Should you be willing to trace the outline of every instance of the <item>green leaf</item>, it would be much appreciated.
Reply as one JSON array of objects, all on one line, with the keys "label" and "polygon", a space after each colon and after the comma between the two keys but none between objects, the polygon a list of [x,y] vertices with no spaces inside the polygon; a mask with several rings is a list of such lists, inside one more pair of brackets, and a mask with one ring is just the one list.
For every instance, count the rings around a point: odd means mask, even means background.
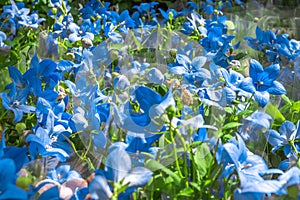
[{"label": "green leaf", "polygon": [[207,173],[209,168],[212,166],[213,162],[213,157],[207,144],[205,143],[202,144],[202,145],[197,148],[194,157],[195,163],[198,169],[198,173],[201,180]]},{"label": "green leaf", "polygon": [[4,40],[3,43],[7,45],[12,47],[13,45],[14,47],[15,41],[14,40],[10,41],[11,40]]},{"label": "green leaf", "polygon": [[[243,58],[248,55],[248,54],[242,52],[238,53],[238,54],[234,56],[234,60],[239,60]],[[245,67],[247,67],[246,65]]]},{"label": "green leaf", "polygon": [[248,69],[248,66],[243,66],[235,70],[238,72],[242,72],[246,70],[247,67]]},{"label": "green leaf", "polygon": [[290,97],[288,97],[285,95],[281,95],[281,97],[287,104],[292,105],[292,103],[289,98]]},{"label": "green leaf", "polygon": [[227,113],[232,114],[234,113],[234,111],[232,107],[224,107],[224,109]]},{"label": "green leaf", "polygon": [[287,188],[288,196],[293,199],[298,199],[299,190],[299,186],[297,185],[293,185],[291,186],[290,186]]},{"label": "green leaf", "polygon": [[241,117],[245,116],[246,117],[253,113],[253,111],[251,110],[244,110],[240,112],[236,115],[239,117]]},{"label": "green leaf", "polygon": [[237,127],[241,125],[242,125],[242,123],[236,122],[232,122],[225,124],[222,128],[222,130],[225,130]]},{"label": "green leaf", "polygon": [[198,191],[201,191],[201,187],[200,187],[199,183],[192,182],[188,183]]},{"label": "green leaf", "polygon": [[183,190],[179,191],[179,193],[175,196],[183,196],[188,197],[193,196],[191,195],[195,192],[190,188],[184,188]]},{"label": "green leaf", "polygon": [[266,113],[270,115],[276,122],[281,122],[285,121],[285,118],[275,105],[274,105],[270,103],[269,103],[266,108]]},{"label": "green leaf", "polygon": [[179,185],[181,181],[180,177],[175,173],[158,162],[159,161],[154,160],[148,160],[145,165],[148,168],[152,171],[161,170],[165,173],[171,177],[172,177],[173,180],[176,185]]},{"label": "green leaf", "polygon": [[291,107],[293,111],[298,112],[300,112],[300,101],[296,101],[298,102],[294,102]]},{"label": "green leaf", "polygon": [[233,22],[229,20],[226,20],[225,22],[226,26],[227,24],[228,30],[234,30],[235,28],[235,26]]}]

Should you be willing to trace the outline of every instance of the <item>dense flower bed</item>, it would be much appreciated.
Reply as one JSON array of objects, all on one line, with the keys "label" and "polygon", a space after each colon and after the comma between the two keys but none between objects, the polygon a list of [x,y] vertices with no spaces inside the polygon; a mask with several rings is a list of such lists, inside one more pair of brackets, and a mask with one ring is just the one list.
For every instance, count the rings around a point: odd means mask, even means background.
[{"label": "dense flower bed", "polygon": [[188,2],[183,10],[161,9],[158,2],[142,3],[133,7],[132,11],[116,11],[114,5],[96,0],[91,0],[76,7],[66,0],[36,1],[31,5],[12,1],[0,10],[0,68],[1,72],[0,143],[0,199],[101,199],[298,199],[300,179],[300,106],[298,86],[300,75],[299,61],[300,43],[281,30],[263,30],[254,19],[242,38],[233,21],[228,20],[222,11],[234,7],[246,10],[246,4],[239,0],[229,1],[203,1],[199,3]]}]

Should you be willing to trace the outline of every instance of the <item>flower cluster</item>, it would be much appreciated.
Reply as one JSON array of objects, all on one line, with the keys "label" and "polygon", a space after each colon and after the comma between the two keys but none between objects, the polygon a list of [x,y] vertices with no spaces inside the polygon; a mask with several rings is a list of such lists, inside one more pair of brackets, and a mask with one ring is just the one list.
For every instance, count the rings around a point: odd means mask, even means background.
[{"label": "flower cluster", "polygon": [[[0,185],[0,199],[70,199],[74,200],[93,199],[175,199],[179,198],[198,199],[220,198],[259,199],[278,197],[299,198],[291,188],[299,185],[300,119],[299,101],[288,97],[287,91],[278,78],[282,73],[282,56],[296,65],[299,58],[298,41],[288,39],[287,35],[256,29],[256,38],[245,37],[249,47],[266,54],[266,61],[239,55],[244,53],[228,31],[229,20],[222,14],[222,9],[238,6],[243,10],[246,5],[241,1],[206,1],[200,4],[188,2],[186,8],[180,10],[159,8],[159,2],[142,3],[133,7],[131,12],[127,10],[118,13],[110,3],[92,0],[74,9],[71,2],[64,0],[51,0],[47,6],[42,6],[47,18],[40,18],[37,12],[31,12],[23,2],[4,6],[1,14],[0,49],[8,53],[0,57],[8,64],[1,70],[7,74],[0,96],[2,105],[0,109]],[[261,153],[257,148],[261,141],[265,147]],[[41,2],[36,2],[35,8],[39,8]]]}]

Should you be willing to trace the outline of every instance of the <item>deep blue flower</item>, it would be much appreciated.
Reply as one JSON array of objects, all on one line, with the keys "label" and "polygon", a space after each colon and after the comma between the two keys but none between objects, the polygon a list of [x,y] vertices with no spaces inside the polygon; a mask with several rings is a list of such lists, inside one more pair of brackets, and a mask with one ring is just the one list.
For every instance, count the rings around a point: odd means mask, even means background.
[{"label": "deep blue flower", "polygon": [[124,40],[122,36],[122,35],[115,31],[115,25],[111,22],[106,22],[104,25],[104,35],[110,39],[114,43],[123,43],[124,41]]},{"label": "deep blue flower", "polygon": [[283,85],[277,81],[276,80],[279,74],[280,70],[280,68],[278,64],[271,65],[267,68],[263,69],[262,65],[257,61],[251,58],[250,63],[250,67],[249,71],[250,73],[250,77],[245,78],[239,86],[242,89],[253,94],[256,100],[259,104],[262,107],[266,106],[269,101],[270,97],[270,94],[277,95],[281,95],[286,93],[286,91]]},{"label": "deep blue flower", "polygon": [[15,164],[13,160],[8,158],[3,158],[1,159],[0,160],[0,180],[1,178],[0,185],[0,199],[17,199],[24,200],[28,199],[27,194],[25,191],[17,187],[15,182],[17,177],[16,174],[17,173]]},{"label": "deep blue flower", "polygon": [[237,92],[241,95],[243,95],[247,96],[247,94],[240,89],[239,86],[242,82],[244,78],[244,76],[242,74],[235,71],[231,69],[227,70],[223,68],[220,68],[221,72],[225,80],[227,86],[233,90],[233,91]]},{"label": "deep blue flower", "polygon": [[15,3],[14,1],[11,1],[11,5],[7,5],[3,6],[3,12],[0,17],[3,19],[7,18],[13,18],[13,19],[17,17],[20,18],[21,16],[25,16],[29,14],[30,13],[30,9],[29,8],[25,8],[25,6],[24,2],[19,2]]},{"label": "deep blue flower", "polygon": [[35,107],[27,105],[26,100],[28,92],[29,91],[25,88],[26,89],[16,89],[16,87],[14,83],[11,88],[9,93],[4,93],[6,92],[1,93],[2,103],[3,107],[8,110],[10,110],[14,112],[14,121],[15,123],[21,121],[22,117],[23,117],[23,113],[30,113],[35,111]]},{"label": "deep blue flower", "polygon": [[53,143],[57,142],[57,136],[51,136],[48,130],[41,128],[43,127],[39,127],[35,130],[35,134],[29,134],[26,139],[26,142],[30,143],[29,144],[29,151],[32,159],[36,159],[38,155],[40,155],[44,157],[53,156],[59,158],[60,161],[64,161],[70,156],[63,149],[59,148],[53,147]]},{"label": "deep blue flower", "polygon": [[275,33],[269,30],[265,31],[261,30],[257,25],[256,30],[256,38],[249,37],[245,37],[245,40],[248,40],[248,45],[254,49],[263,51],[264,47],[269,46],[273,46],[274,43],[276,39],[276,37]]},{"label": "deep blue flower", "polygon": [[[167,107],[171,105],[175,106],[175,102],[172,93],[172,89],[169,90],[167,94],[163,97],[159,94],[153,90],[145,86],[138,86],[134,91],[133,98],[132,102],[136,102],[139,106],[140,110],[135,111],[132,105],[129,101],[127,102],[120,108],[113,104],[115,117],[117,121],[118,125],[124,129],[130,131],[137,133],[152,132],[156,132],[160,130],[163,124],[159,119],[164,112]],[[144,97],[147,96],[147,98]]]},{"label": "deep blue flower", "polygon": [[166,24],[170,19],[171,16],[172,20],[176,20],[176,19],[179,15],[179,14],[176,10],[172,9],[168,9],[167,11],[162,10],[164,9],[159,8],[159,10],[161,14],[164,19],[159,23],[164,24]]},{"label": "deep blue flower", "polygon": [[27,199],[27,193],[16,186],[16,183],[17,173],[22,167],[25,162],[27,157],[26,152],[23,148],[19,148],[14,146],[6,147],[5,140],[4,130],[1,134],[0,137],[0,190],[0,199]]}]

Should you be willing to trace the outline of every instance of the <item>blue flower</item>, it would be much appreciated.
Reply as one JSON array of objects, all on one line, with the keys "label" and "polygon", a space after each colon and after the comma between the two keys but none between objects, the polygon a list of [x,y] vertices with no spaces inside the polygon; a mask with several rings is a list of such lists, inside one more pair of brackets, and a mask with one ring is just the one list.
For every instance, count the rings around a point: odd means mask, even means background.
[{"label": "blue flower", "polygon": [[277,81],[276,80],[277,76],[279,75],[280,69],[279,65],[277,64],[271,65],[265,69],[263,69],[262,65],[257,61],[251,58],[250,63],[250,67],[249,71],[250,73],[250,77],[245,78],[241,84],[238,86],[242,89],[253,94],[256,100],[259,104],[262,107],[266,106],[269,100],[270,96],[270,94],[277,95],[281,95],[286,93],[286,91],[283,85]]},{"label": "blue flower", "polygon": [[239,132],[245,141],[250,139],[252,140],[256,140],[259,138],[258,135],[259,133],[264,131],[270,128],[272,120],[273,120],[271,116],[263,112],[257,111],[256,111],[242,121],[243,125],[239,127]]},{"label": "blue flower", "polygon": [[27,157],[25,148],[19,148],[14,146],[6,147],[5,140],[4,130],[1,134],[0,137],[0,190],[0,199],[28,199],[27,194],[27,193],[16,186],[16,184],[17,172],[22,168],[24,163],[28,161],[26,159]]},{"label": "blue flower", "polygon": [[289,157],[293,150],[293,148],[290,143],[300,138],[300,122],[299,120],[296,127],[292,122],[288,121],[284,121],[286,122],[283,122],[279,129],[279,133],[275,130],[271,129],[265,132],[265,136],[268,141],[273,147],[272,152],[274,152],[282,147],[284,148],[284,152],[287,157]]},{"label": "blue flower", "polygon": [[[44,88],[45,91],[46,90],[54,90],[54,88],[58,83],[60,78],[58,73],[56,71],[57,64],[52,60],[50,59],[45,59],[40,62],[36,54],[31,60],[30,65],[30,69],[29,69],[24,73],[23,77],[28,81],[29,85],[30,88],[35,96],[39,96]],[[46,83],[44,87],[42,87],[42,83]]]},{"label": "blue flower", "polygon": [[44,21],[46,20],[43,18],[39,18],[37,13],[34,13],[29,16],[21,16],[21,20],[18,23],[22,25],[22,26],[29,27],[36,29],[37,29],[39,24]]},{"label": "blue flower", "polygon": [[7,38],[6,34],[4,32],[0,31],[0,50],[3,51],[7,51],[10,47],[5,44],[4,42]]},{"label": "blue flower", "polygon": [[35,130],[35,134],[29,134],[26,139],[26,142],[30,143],[29,144],[29,151],[32,159],[36,159],[39,154],[44,157],[53,156],[57,157],[60,161],[64,161],[69,157],[68,153],[64,150],[60,148],[53,147],[53,143],[57,142],[57,136],[52,136],[50,135],[48,130],[41,128],[43,127],[39,127]]},{"label": "blue flower", "polygon": [[[123,129],[137,133],[152,132],[158,132],[163,125],[159,118],[164,112],[167,107],[171,105],[175,106],[175,102],[172,93],[172,89],[169,90],[167,94],[163,97],[159,94],[153,90],[145,86],[138,86],[134,91],[132,102],[136,102],[139,106],[140,110],[135,111],[132,105],[129,101],[124,104],[120,109],[114,104],[113,104],[116,121],[120,127],[124,128]],[[147,96],[147,98],[144,97]]]},{"label": "blue flower", "polygon": [[259,156],[254,154],[248,150],[242,138],[238,134],[237,136],[238,140],[233,140],[223,145],[225,154],[226,160],[224,164],[225,170],[222,174],[227,176],[232,173],[231,162],[234,166],[234,167],[238,174],[240,181],[240,185],[241,189],[236,190],[237,194],[236,198],[240,195],[248,195],[248,199],[249,198],[254,195],[262,196],[264,194],[273,194],[271,193],[280,194],[282,185],[278,180],[266,180],[262,177],[267,174],[282,174],[283,172],[277,169],[269,169],[266,163],[263,158]]},{"label": "blue flower", "polygon": [[23,113],[30,113],[35,111],[35,107],[27,105],[26,104],[26,100],[28,92],[29,91],[25,88],[26,89],[16,89],[16,87],[14,83],[13,86],[9,89],[11,89],[9,93],[6,93],[4,92],[0,94],[2,99],[2,104],[5,109],[13,111],[15,118],[14,116],[14,121],[15,123],[21,121],[21,120],[23,117]]},{"label": "blue flower", "polygon": [[206,64],[207,58],[203,56],[198,56],[194,58],[191,60],[185,55],[181,54],[177,54],[176,57],[176,62],[170,63],[168,66],[170,75],[171,74],[175,74],[182,75],[186,83],[191,85],[193,86],[200,87],[206,79],[210,79],[211,77],[210,71],[202,67]]},{"label": "blue flower", "polygon": [[189,35],[193,33],[194,32],[205,35],[207,35],[207,29],[205,27],[206,21],[202,18],[203,17],[196,12],[194,10],[191,14],[191,18],[187,17],[188,21],[183,23],[181,32],[187,35]]},{"label": "blue flower", "polygon": [[[104,199],[102,200],[108,199],[112,196],[112,192],[110,187],[114,188],[114,183],[118,183],[123,186],[128,184],[127,188],[123,193],[119,194],[119,199],[128,199],[135,188],[145,185],[151,178],[153,173],[149,169],[142,167],[138,167],[132,168],[131,160],[129,155],[124,150],[120,149],[114,149],[108,156],[106,162],[104,171],[99,170],[95,172],[96,176],[92,181],[89,186],[89,190],[90,194],[93,199]],[[110,185],[107,180],[113,181]]]},{"label": "blue flower", "polygon": [[13,160],[8,158],[3,158],[1,159],[0,160],[0,180],[1,178],[0,185],[0,199],[15,199],[24,200],[28,199],[27,193],[23,190],[17,187],[15,183],[16,179],[16,173],[17,173],[15,164]]},{"label": "blue flower", "polygon": [[[48,171],[47,178],[49,178],[60,183],[61,184],[67,181],[74,179],[80,179],[81,177],[81,175],[75,170],[71,169],[71,166],[68,164],[64,164],[66,163],[62,164],[61,164],[52,168],[48,167],[50,168],[50,171]],[[55,161],[53,161],[57,164],[59,162]]]},{"label": "blue flower", "polygon": [[153,134],[147,133],[143,134],[139,134],[131,132],[128,132],[126,136],[126,143],[121,142],[117,142],[113,144],[109,147],[109,152],[111,152],[116,149],[120,148],[125,151],[130,155],[132,163],[135,166],[141,166],[143,165],[147,155],[149,156],[149,153],[152,154],[152,158],[154,158],[159,148],[152,146],[153,143],[158,140],[161,136],[161,134]]}]

